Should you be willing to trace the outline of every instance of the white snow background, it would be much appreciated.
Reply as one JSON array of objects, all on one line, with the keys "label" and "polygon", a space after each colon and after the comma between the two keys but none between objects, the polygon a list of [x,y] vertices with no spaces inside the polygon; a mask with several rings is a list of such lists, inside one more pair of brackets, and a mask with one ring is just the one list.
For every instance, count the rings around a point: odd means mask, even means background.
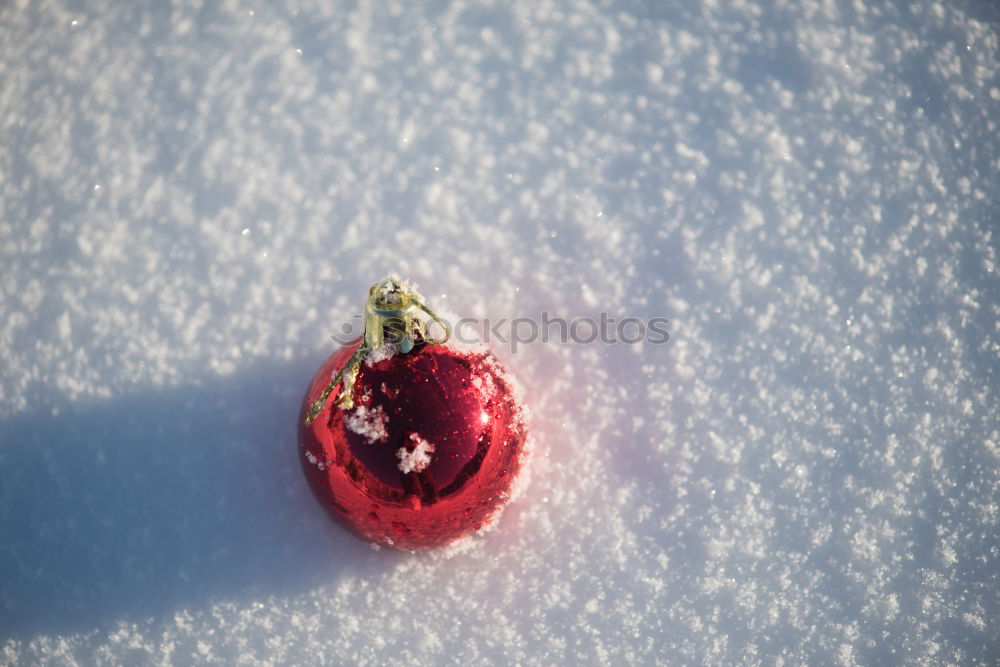
[{"label": "white snow background", "polygon": [[[991,2],[677,1],[351,2],[19,2],[0,10],[0,663],[17,664],[652,664],[985,664],[1000,656],[1000,291],[997,229],[1000,158],[1000,13]],[[392,270],[418,283],[431,304],[469,316],[667,316],[672,340],[660,346],[545,344],[494,348],[527,390],[537,447],[530,483],[493,531],[459,554],[376,552],[329,521],[303,481],[295,445],[296,411],[311,374],[335,345],[327,337],[360,310],[369,285]]]}]

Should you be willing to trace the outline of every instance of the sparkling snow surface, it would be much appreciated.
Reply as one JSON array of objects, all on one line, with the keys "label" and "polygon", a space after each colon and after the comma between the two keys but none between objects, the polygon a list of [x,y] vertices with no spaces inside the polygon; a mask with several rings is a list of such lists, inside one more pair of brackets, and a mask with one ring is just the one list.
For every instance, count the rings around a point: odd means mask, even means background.
[{"label": "sparkling snow surface", "polygon": [[[1000,14],[990,2],[711,1],[315,2],[14,2],[0,15],[0,663],[444,664],[807,663],[815,664],[987,662],[1000,656],[1000,285],[997,254],[1000,213]],[[668,317],[671,340],[665,345],[491,344],[526,389],[537,447],[530,483],[492,532],[455,550],[414,555],[370,548],[330,522],[308,492],[296,456],[295,418],[307,381],[334,345],[327,337],[360,313],[369,285],[393,270],[416,282],[432,306],[472,317]]]}]

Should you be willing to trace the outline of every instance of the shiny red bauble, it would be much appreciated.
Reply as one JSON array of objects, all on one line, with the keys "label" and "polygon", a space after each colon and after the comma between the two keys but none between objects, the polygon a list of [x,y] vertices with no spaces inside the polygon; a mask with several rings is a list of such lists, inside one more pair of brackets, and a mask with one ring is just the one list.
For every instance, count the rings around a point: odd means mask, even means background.
[{"label": "shiny red bauble", "polygon": [[353,406],[346,410],[339,407],[336,393],[330,396],[324,409],[308,427],[304,419],[310,406],[359,346],[361,339],[333,353],[317,371],[305,396],[299,422],[299,449],[303,470],[316,497],[331,516],[369,542],[406,551],[441,546],[488,525],[507,500],[521,465],[526,432],[523,410],[506,373],[492,354],[484,350],[466,350],[448,345],[418,344],[413,350],[380,360],[370,358],[361,364],[352,390]]}]

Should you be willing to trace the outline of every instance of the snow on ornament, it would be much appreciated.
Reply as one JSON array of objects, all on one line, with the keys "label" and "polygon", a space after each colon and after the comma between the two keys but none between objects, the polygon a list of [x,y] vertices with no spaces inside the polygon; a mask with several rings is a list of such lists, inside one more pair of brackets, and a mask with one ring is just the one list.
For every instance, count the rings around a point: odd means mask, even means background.
[{"label": "snow on ornament", "polygon": [[[442,546],[491,524],[508,499],[523,462],[526,433],[525,412],[509,376],[491,352],[482,347],[462,347],[449,342],[450,328],[426,304],[421,294],[394,274],[372,286],[365,307],[365,335],[334,352],[320,367],[306,393],[300,416],[298,445],[303,469],[314,494],[330,515],[370,543],[409,551]],[[441,328],[440,338],[431,334],[432,328]]]}]

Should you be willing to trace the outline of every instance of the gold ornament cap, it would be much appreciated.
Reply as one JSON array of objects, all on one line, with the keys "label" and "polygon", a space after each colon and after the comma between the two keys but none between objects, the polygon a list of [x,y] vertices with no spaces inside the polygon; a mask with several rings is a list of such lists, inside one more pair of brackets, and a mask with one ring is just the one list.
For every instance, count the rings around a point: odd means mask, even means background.
[{"label": "gold ornament cap", "polygon": [[[309,427],[325,406],[330,393],[343,381],[343,387],[337,399],[337,405],[345,411],[353,407],[352,389],[362,361],[370,351],[379,350],[388,345],[397,347],[400,353],[410,353],[417,341],[435,344],[443,344],[450,338],[450,326],[427,306],[423,296],[410,284],[395,274],[391,274],[371,287],[365,305],[365,329],[363,341],[345,365],[337,373],[317,400],[311,405],[304,423]],[[442,327],[444,334],[439,338],[432,337],[427,330],[429,322],[422,313]]]}]

